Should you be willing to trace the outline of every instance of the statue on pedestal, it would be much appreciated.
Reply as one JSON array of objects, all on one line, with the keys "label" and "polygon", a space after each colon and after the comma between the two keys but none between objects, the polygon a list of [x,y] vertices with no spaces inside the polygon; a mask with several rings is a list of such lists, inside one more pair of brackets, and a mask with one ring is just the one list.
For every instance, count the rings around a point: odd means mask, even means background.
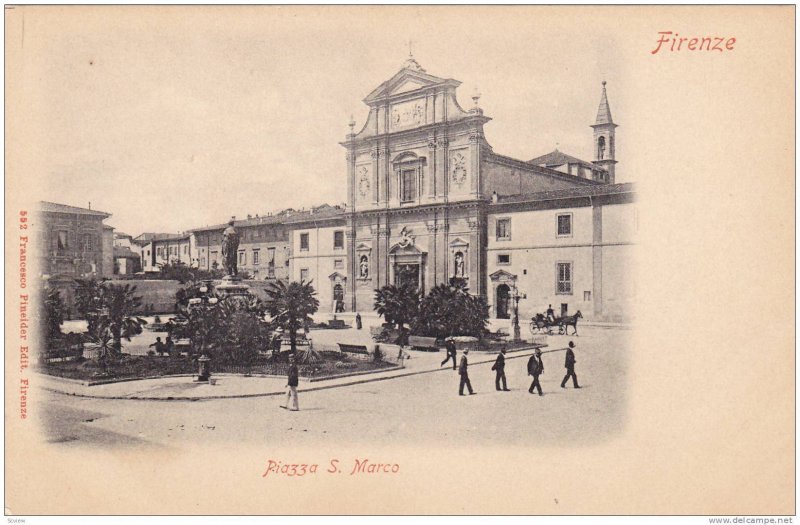
[{"label": "statue on pedestal", "polygon": [[237,260],[238,254],[238,249],[240,238],[234,227],[234,221],[232,218],[223,233],[221,251],[222,249],[223,263],[227,276],[234,277],[238,274]]}]

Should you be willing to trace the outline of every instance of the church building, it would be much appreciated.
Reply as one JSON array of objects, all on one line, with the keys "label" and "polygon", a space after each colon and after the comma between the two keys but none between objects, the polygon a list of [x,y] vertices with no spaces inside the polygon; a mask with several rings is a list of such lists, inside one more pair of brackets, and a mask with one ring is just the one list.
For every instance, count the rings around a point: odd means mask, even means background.
[{"label": "church building", "polygon": [[[345,303],[353,311],[372,311],[374,290],[388,284],[412,284],[424,291],[455,276],[466,280],[471,292],[485,296],[492,307],[492,317],[507,318],[516,300],[522,316],[546,309],[549,303],[570,313],[581,308],[585,318],[627,320],[630,311],[624,304],[634,289],[620,270],[609,271],[606,260],[625,268],[634,232],[634,191],[631,184],[615,184],[615,124],[612,119],[604,82],[592,139],[595,158],[591,163],[557,151],[525,161],[495,153],[482,130],[491,119],[482,112],[477,94],[470,109],[461,108],[455,96],[460,81],[430,75],[410,56],[399,72],[376,88],[363,101],[371,108],[365,125],[357,132],[353,120],[345,142],[347,169],[346,249],[347,261]],[[612,314],[604,307],[607,298],[617,301]]]}]

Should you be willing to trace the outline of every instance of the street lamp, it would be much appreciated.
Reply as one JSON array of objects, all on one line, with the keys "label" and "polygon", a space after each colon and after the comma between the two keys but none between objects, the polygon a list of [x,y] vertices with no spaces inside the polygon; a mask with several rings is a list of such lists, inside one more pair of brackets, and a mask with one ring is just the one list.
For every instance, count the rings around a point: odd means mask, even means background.
[{"label": "street lamp", "polygon": [[513,342],[521,342],[521,335],[519,321],[519,301],[521,297],[518,289],[515,282],[513,292],[514,308],[513,331]]},{"label": "street lamp", "polygon": [[[190,307],[202,307],[204,312],[218,303],[218,298],[208,294],[210,288],[208,283],[204,283],[199,289],[201,296],[190,299],[189,302]],[[211,375],[210,364],[211,359],[206,354],[205,334],[203,335],[202,354],[198,361],[199,367],[196,382],[208,382]]]}]

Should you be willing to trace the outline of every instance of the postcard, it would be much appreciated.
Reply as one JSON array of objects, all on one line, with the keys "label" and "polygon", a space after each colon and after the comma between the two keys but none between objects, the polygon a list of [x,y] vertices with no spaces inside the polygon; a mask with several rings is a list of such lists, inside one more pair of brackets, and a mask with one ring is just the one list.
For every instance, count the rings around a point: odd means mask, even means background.
[{"label": "postcard", "polygon": [[795,127],[795,6],[9,6],[5,8],[6,135],[5,152],[5,443],[6,515],[244,515],[435,514],[792,516],[795,512]]}]

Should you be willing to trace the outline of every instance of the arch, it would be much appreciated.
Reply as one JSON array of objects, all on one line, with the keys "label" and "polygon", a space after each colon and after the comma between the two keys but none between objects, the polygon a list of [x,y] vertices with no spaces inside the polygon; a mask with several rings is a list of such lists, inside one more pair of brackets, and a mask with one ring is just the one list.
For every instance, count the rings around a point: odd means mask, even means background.
[{"label": "arch", "polygon": [[464,278],[466,274],[465,269],[465,259],[463,251],[456,251],[454,255],[454,277],[460,278]]},{"label": "arch", "polygon": [[368,255],[364,254],[360,256],[359,263],[359,278],[364,279],[369,279],[369,259]]},{"label": "arch", "polygon": [[391,161],[393,165],[394,164],[417,161],[421,159],[418,155],[411,151],[407,151],[401,153],[394,157],[395,158]]},{"label": "arch", "polygon": [[603,160],[604,158],[606,147],[606,141],[604,136],[600,136],[597,141],[597,159],[599,160]]},{"label": "arch", "polygon": [[496,307],[496,318],[501,319],[510,319],[510,314],[509,307],[511,299],[511,288],[506,284],[499,284],[496,289],[496,299],[495,303]]},{"label": "arch", "polygon": [[343,301],[344,299],[344,291],[343,287],[340,283],[336,283],[333,287],[333,297],[334,301]]}]

